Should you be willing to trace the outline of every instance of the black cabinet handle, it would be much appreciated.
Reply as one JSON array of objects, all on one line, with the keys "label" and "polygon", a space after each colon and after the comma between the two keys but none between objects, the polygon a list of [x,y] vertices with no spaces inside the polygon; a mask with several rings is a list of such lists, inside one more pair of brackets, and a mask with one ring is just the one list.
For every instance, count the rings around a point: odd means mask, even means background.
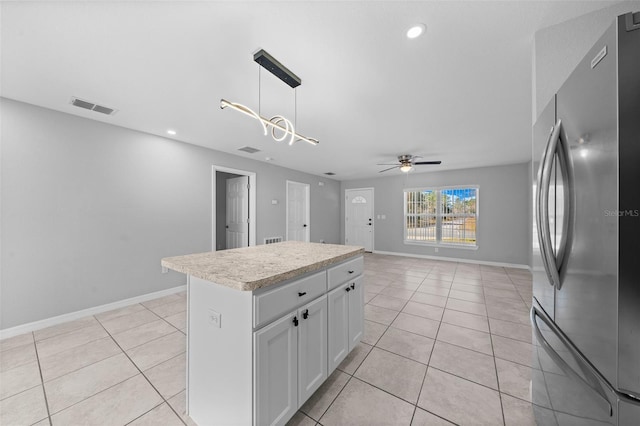
[{"label": "black cabinet handle", "polygon": [[296,315],[295,317],[294,315],[293,322],[294,326],[297,327],[299,322]]},{"label": "black cabinet handle", "polygon": [[348,287],[345,289],[347,292],[351,291],[351,289],[352,288]]},{"label": "black cabinet handle", "polygon": [[350,274],[352,274],[356,271],[352,270],[349,270],[348,273]]},{"label": "black cabinet handle", "polygon": [[307,226],[307,224],[305,224],[302,226],[306,228]]},{"label": "black cabinet handle", "polygon": [[350,285],[351,289],[355,290],[355,283],[353,283]]},{"label": "black cabinet handle", "polygon": [[298,292],[299,297],[301,297],[307,294],[306,292]]},{"label": "black cabinet handle", "polygon": [[307,319],[309,315],[308,310],[309,309],[305,309],[303,312],[303,319]]}]

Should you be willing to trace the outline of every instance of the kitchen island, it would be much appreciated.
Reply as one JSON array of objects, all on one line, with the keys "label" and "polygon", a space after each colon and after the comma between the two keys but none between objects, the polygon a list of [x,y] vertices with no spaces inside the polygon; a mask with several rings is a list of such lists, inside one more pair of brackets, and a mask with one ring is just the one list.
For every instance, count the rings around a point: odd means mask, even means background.
[{"label": "kitchen island", "polygon": [[363,312],[363,247],[295,242],[291,241],[267,245],[173,257],[162,259],[162,266],[187,275],[188,294],[187,351],[187,413],[198,425],[284,425],[326,379],[362,338],[364,325]]}]

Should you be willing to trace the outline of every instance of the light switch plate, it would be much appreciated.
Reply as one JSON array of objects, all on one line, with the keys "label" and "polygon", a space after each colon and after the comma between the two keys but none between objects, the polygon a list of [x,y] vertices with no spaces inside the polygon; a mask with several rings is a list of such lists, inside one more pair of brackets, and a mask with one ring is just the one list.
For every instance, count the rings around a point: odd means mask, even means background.
[{"label": "light switch plate", "polygon": [[207,314],[208,316],[208,322],[216,328],[221,328],[221,314],[211,309],[209,309]]}]

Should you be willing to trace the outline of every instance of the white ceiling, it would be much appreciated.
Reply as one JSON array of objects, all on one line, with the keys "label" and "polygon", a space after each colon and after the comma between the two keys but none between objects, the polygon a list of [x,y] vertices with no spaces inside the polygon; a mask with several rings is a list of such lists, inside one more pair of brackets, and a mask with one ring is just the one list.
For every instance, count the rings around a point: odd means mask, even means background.
[{"label": "white ceiling", "polygon": [[[382,167],[375,164],[392,160],[399,154],[410,153],[444,161],[441,166],[422,166],[421,170],[443,170],[529,161],[532,96],[532,47],[534,31],[616,3],[609,1],[500,1],[278,2],[23,2],[2,2],[2,35],[1,96],[165,137],[167,128],[178,130],[174,139],[263,161],[273,156],[275,164],[315,174],[332,171],[338,180],[377,176]],[[317,147],[299,141],[292,147],[263,136],[259,123],[234,111],[218,108],[221,97],[258,110],[258,68],[251,55],[262,47],[300,77],[304,83],[297,89],[297,131],[321,141]],[[261,115],[268,116],[279,114],[294,118],[294,91],[264,70],[261,79]],[[112,117],[70,106],[72,95],[120,110]],[[406,28],[420,21],[428,26],[426,35],[412,41],[405,37]],[[252,155],[236,151],[247,144],[263,151]]]}]

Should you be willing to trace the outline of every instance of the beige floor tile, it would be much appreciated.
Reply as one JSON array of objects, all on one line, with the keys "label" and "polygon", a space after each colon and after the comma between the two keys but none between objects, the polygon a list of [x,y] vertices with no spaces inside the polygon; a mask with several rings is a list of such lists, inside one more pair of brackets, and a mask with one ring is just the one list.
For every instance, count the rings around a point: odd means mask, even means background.
[{"label": "beige floor tile", "polygon": [[415,290],[419,284],[423,281],[424,277],[419,277],[403,275],[395,275],[394,273],[393,280],[392,278],[393,283],[389,285],[399,285],[396,283],[413,284],[412,286],[408,286],[407,289],[411,289]]},{"label": "beige floor tile", "polygon": [[381,294],[379,294],[368,303],[371,305],[380,307],[397,311],[401,311],[405,304],[407,303],[406,300],[388,296]]},{"label": "beige floor tile", "polygon": [[422,409],[417,407],[414,414],[412,421],[411,426],[449,426],[453,425],[453,424],[437,416]]},{"label": "beige floor tile", "polygon": [[479,285],[470,285],[466,284],[458,283],[454,281],[451,287],[451,290],[463,291],[468,292],[479,294],[484,294],[483,287]]},{"label": "beige floor tile", "polygon": [[353,374],[371,350],[372,346],[362,342],[361,342],[353,348],[353,349],[340,364],[337,368],[342,371],[348,374]]},{"label": "beige floor tile", "polygon": [[182,422],[172,409],[167,403],[163,403],[150,411],[139,417],[132,422],[127,425],[129,426],[183,426]]},{"label": "beige floor tile", "polygon": [[382,324],[387,325],[391,324],[398,314],[398,311],[392,310],[385,308],[380,307],[367,304],[364,308],[364,316],[365,320],[376,322]]},{"label": "beige floor tile", "polygon": [[410,290],[399,287],[389,286],[381,290],[379,293],[388,296],[404,300],[405,301],[409,300],[414,293],[414,290]]},{"label": "beige floor tile", "polygon": [[389,327],[385,333],[375,346],[427,365],[435,341],[429,338],[392,327]]},{"label": "beige floor tile", "polygon": [[495,362],[497,368],[498,378],[500,386],[500,391],[523,400],[531,402],[531,387],[532,373],[530,367],[525,366],[508,361],[496,358]]},{"label": "beige floor tile", "polygon": [[415,302],[427,304],[441,307],[445,307],[447,299],[446,297],[431,294],[422,292],[416,292],[410,300]]},{"label": "beige floor tile", "polygon": [[33,424],[32,426],[50,426],[50,424],[49,417],[47,417],[38,422]]},{"label": "beige floor tile", "polygon": [[430,287],[450,289],[453,283],[449,281],[445,281],[434,279],[427,278],[421,283],[421,287],[424,286]]},{"label": "beige floor tile", "polygon": [[532,342],[532,332],[531,325],[515,323],[509,321],[505,321],[493,318],[489,318],[489,322],[491,327],[491,333],[500,336],[523,341],[528,343]]},{"label": "beige floor tile", "polygon": [[[404,279],[400,281],[398,281],[394,280],[388,283],[387,287],[400,289],[401,290],[409,291],[414,292],[420,285],[420,279],[415,279],[415,281],[409,281],[411,282],[405,281]],[[413,277],[412,280],[414,279]]]},{"label": "beige floor tile", "polygon": [[482,279],[477,277],[458,277],[456,276],[453,281],[454,284],[458,283],[461,284],[470,285],[481,286],[482,284]]},{"label": "beige floor tile", "polygon": [[365,282],[364,288],[365,287],[366,292],[374,293],[379,294],[384,288],[385,290],[386,286]]},{"label": "beige floor tile", "polygon": [[142,311],[147,309],[143,305],[139,304],[135,304],[97,314],[94,316],[101,322],[108,321],[118,317],[131,314],[137,312]]},{"label": "beige floor tile", "polygon": [[371,300],[379,294],[377,293],[372,293],[365,291],[363,296],[363,300],[364,304],[366,304]]},{"label": "beige floor tile", "polygon": [[318,421],[326,411],[349,380],[350,376],[338,370],[335,370],[313,395],[304,403],[300,410],[310,417]]},{"label": "beige floor tile", "polygon": [[94,326],[98,324],[97,320],[92,316],[88,316],[86,317],[45,328],[34,332],[34,336],[36,341],[47,339],[89,326]]},{"label": "beige floor tile", "polygon": [[457,299],[449,298],[446,305],[447,309],[460,311],[473,314],[486,316],[487,312],[485,304]]},{"label": "beige floor tile", "polygon": [[506,426],[536,426],[532,404],[528,402],[517,399],[505,394],[501,394],[504,416]]},{"label": "beige floor tile", "polygon": [[425,284],[422,284],[416,291],[429,294],[438,296],[447,297],[449,294],[450,288],[448,287],[438,287]]},{"label": "beige floor tile", "polygon": [[479,303],[484,303],[484,295],[476,292],[469,292],[455,289],[451,289],[449,293],[449,298]]},{"label": "beige floor tile", "polygon": [[175,328],[162,319],[157,319],[155,320],[127,330],[121,333],[112,334],[113,338],[123,350],[127,350],[168,334],[175,332]]},{"label": "beige floor tile", "polygon": [[34,342],[33,333],[27,333],[19,335],[13,337],[0,340],[0,352],[10,349],[14,349],[20,346],[23,346]]},{"label": "beige floor tile", "polygon": [[160,394],[166,399],[168,399],[184,390],[186,386],[186,352],[144,371],[143,373]]},{"label": "beige floor tile", "polygon": [[531,366],[531,361],[533,348],[530,343],[519,341],[494,335],[492,338],[496,358],[500,358],[527,366]]},{"label": "beige floor tile", "polygon": [[57,353],[81,346],[90,342],[104,338],[108,336],[108,333],[99,324],[95,324],[60,335],[36,342],[39,358],[48,357]]},{"label": "beige floor tile", "polygon": [[493,355],[490,334],[466,328],[453,325],[446,323],[442,323],[438,332],[437,340],[456,345],[469,349],[484,353],[488,355]]},{"label": "beige floor tile", "polygon": [[140,303],[148,309],[153,309],[164,304],[179,302],[183,300],[183,298],[177,294],[171,294],[166,296],[154,299]]},{"label": "beige floor tile", "polygon": [[79,346],[68,349],[46,357],[39,358],[43,379],[46,382],[86,366],[110,357],[121,352],[111,337],[105,337]]},{"label": "beige floor tile", "polygon": [[4,399],[0,401],[0,425],[5,425],[9,426],[18,425],[31,425],[38,422],[43,419],[47,418],[47,411],[42,386],[37,386],[28,390]]},{"label": "beige floor tile", "polygon": [[316,421],[312,419],[301,412],[299,411],[287,422],[286,426],[314,426],[316,425]]},{"label": "beige floor tile", "polygon": [[477,383],[497,390],[498,386],[496,378],[496,370],[493,356],[487,355],[457,346],[438,341],[435,345],[429,362],[429,366],[439,369]]},{"label": "beige floor tile", "polygon": [[447,373],[429,367],[418,403],[419,406],[439,416],[458,424],[481,425],[495,426],[503,423],[499,392]]},{"label": "beige floor tile", "polygon": [[105,329],[112,335],[118,334],[141,325],[158,320],[158,316],[146,309],[130,314],[121,316],[101,322]]},{"label": "beige floor tile", "polygon": [[37,358],[34,344],[32,343],[5,350],[0,353],[0,372],[4,372],[23,365],[37,361]]},{"label": "beige floor tile", "polygon": [[127,424],[163,402],[160,396],[140,373],[127,380],[103,391],[68,408],[51,416],[53,426],[78,425],[99,425],[103,426]]},{"label": "beige floor tile", "polygon": [[356,372],[354,376],[377,387],[414,404],[416,403],[427,367],[422,364],[392,353],[374,347]]},{"label": "beige floor tile", "polygon": [[41,384],[40,372],[38,363],[35,361],[1,372],[0,375],[0,400],[32,388]]},{"label": "beige floor tile", "polygon": [[124,381],[140,373],[124,354],[118,354],[45,383],[45,387],[49,408],[51,415],[92,396],[108,388]]},{"label": "beige floor tile", "polygon": [[181,312],[176,314],[165,317],[164,320],[168,322],[176,328],[180,330],[184,330],[186,329],[187,319],[187,312],[185,311],[186,312]]},{"label": "beige floor tile", "polygon": [[440,321],[444,312],[444,308],[437,306],[431,305],[415,302],[409,301],[405,306],[402,311],[402,312],[422,317],[431,319],[436,321]]},{"label": "beige floor tile", "polygon": [[387,328],[387,326],[375,322],[369,321],[365,319],[364,324],[364,334],[362,340],[365,343],[371,345],[375,345]]},{"label": "beige floor tile", "polygon": [[143,371],[178,355],[186,351],[186,336],[182,333],[178,331],[136,347],[127,351],[127,353],[138,367]]},{"label": "beige floor tile", "polygon": [[189,426],[198,426],[190,417],[186,415],[186,391],[183,391],[167,401],[184,422]]},{"label": "beige floor tile", "polygon": [[429,279],[443,281],[445,281],[450,283],[453,281],[453,277],[454,277],[453,273],[449,274],[442,273],[436,272],[430,272],[426,279]]},{"label": "beige floor tile", "polygon": [[425,318],[403,313],[400,313],[390,326],[434,339],[438,331],[439,322]]},{"label": "beige floor tile", "polygon": [[186,300],[183,300],[172,303],[164,304],[156,307],[151,310],[157,315],[164,318],[165,317],[173,315],[181,312],[185,312],[187,308]]},{"label": "beige floor tile", "polygon": [[489,327],[487,317],[449,309],[445,309],[442,321],[447,323],[489,333]]},{"label": "beige floor tile", "polygon": [[413,405],[406,402],[355,378],[352,378],[321,419],[320,423],[325,426],[368,425],[406,425],[410,424],[414,409]]},{"label": "beige floor tile", "polygon": [[506,299],[510,300],[521,301],[520,295],[515,288],[511,289],[504,289],[486,288],[484,292],[486,296],[491,296],[493,297]]}]

